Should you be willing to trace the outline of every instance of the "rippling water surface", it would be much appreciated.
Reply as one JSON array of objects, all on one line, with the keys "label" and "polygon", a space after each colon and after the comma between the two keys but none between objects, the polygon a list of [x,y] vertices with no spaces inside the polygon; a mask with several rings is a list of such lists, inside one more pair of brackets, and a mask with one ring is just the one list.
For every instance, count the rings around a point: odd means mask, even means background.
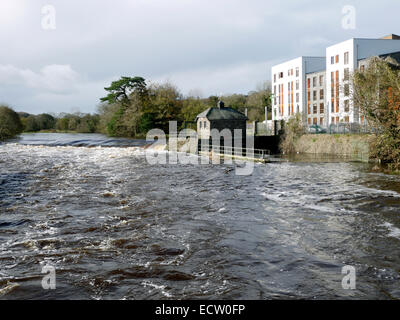
[{"label": "rippling water surface", "polygon": [[[236,176],[232,165],[151,165],[146,162],[142,141],[122,139],[111,140],[101,135],[36,134],[22,136],[21,140],[0,145],[0,299],[293,299],[338,299],[342,298],[381,299],[400,298],[400,260],[399,177],[369,172],[366,164],[327,162],[280,162],[268,164],[257,164],[251,176]],[[357,271],[357,289],[352,291],[341,289],[343,265],[354,265]],[[56,266],[57,290],[43,291],[41,269],[46,265]]]}]

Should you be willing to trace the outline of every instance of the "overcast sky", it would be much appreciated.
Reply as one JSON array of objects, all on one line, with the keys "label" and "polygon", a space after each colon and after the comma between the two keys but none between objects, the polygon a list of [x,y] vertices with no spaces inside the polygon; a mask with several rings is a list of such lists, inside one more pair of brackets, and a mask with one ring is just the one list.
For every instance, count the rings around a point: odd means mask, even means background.
[{"label": "overcast sky", "polygon": [[[303,55],[325,56],[325,47],[353,37],[379,37],[391,33],[400,33],[399,17],[400,0],[366,0],[350,1],[292,0],[280,1],[258,0],[97,0],[0,0],[0,103],[6,103],[16,110],[33,113],[50,112],[95,112],[100,97],[105,95],[104,87],[121,76],[142,76],[149,82],[169,81],[177,85],[183,94],[217,95],[233,93],[246,93],[270,78],[270,65]],[[347,4],[356,8],[356,29],[342,29],[343,9]],[[55,10],[55,29],[45,29],[53,26],[51,11],[42,11],[45,5],[52,5]]]}]

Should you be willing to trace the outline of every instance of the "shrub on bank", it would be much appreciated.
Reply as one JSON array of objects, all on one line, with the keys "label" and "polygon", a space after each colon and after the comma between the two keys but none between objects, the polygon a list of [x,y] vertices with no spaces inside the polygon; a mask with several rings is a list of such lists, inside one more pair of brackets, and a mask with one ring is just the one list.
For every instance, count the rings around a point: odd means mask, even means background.
[{"label": "shrub on bank", "polygon": [[17,135],[23,132],[23,128],[19,115],[14,111],[10,108],[6,106],[0,106],[0,141],[1,141],[12,138]]},{"label": "shrub on bank", "polygon": [[284,133],[280,145],[280,149],[283,154],[294,154],[296,151],[295,144],[296,140],[300,138],[306,131],[300,115],[298,112],[295,116],[291,117],[287,123],[285,123],[284,129]]},{"label": "shrub on bank", "polygon": [[400,171],[400,65],[395,61],[389,59],[373,58],[370,62],[367,68],[363,71],[356,71],[353,76],[353,95],[355,105],[360,106],[362,114],[365,116],[370,126],[374,127],[377,133],[371,145],[371,157],[388,166],[393,171]]}]

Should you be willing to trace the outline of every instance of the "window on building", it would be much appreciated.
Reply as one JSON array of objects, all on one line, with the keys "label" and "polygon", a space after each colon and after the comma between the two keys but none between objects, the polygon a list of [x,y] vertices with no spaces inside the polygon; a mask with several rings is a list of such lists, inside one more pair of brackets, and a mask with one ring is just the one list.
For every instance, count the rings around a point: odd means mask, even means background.
[{"label": "window on building", "polygon": [[299,80],[296,80],[296,90],[299,90]]},{"label": "window on building", "polygon": [[333,66],[335,59],[334,61],[334,56],[332,56],[331,59],[331,63]]},{"label": "window on building", "polygon": [[365,66],[363,65],[360,66],[360,71],[363,72],[365,71]]},{"label": "window on building", "polygon": [[336,118],[336,123],[339,123],[340,122],[339,117],[338,115]]},{"label": "window on building", "polygon": [[351,122],[349,120],[349,116],[345,116],[344,118],[344,122],[347,123]]},{"label": "window on building", "polygon": [[336,59],[336,61],[334,62],[339,63],[339,55],[336,55],[335,61]]},{"label": "window on building", "polygon": [[288,76],[290,76],[290,68],[288,71]]},{"label": "window on building", "polygon": [[347,82],[344,86],[344,96],[347,97],[349,96],[350,92],[350,88],[348,83]]},{"label": "window on building", "polygon": [[208,122],[204,121],[204,128],[207,128],[207,123]]},{"label": "window on building", "polygon": [[324,120],[324,119],[322,116],[320,119],[320,126],[323,126]]},{"label": "window on building", "polygon": [[299,100],[299,93],[296,93],[296,101],[298,104]]},{"label": "window on building", "polygon": [[349,68],[345,68],[344,71],[344,79],[345,81],[349,80],[350,72],[349,73]]},{"label": "window on building", "polygon": [[345,52],[344,55],[344,63],[345,65],[349,64],[349,52]]},{"label": "window on building", "polygon": [[296,77],[299,77],[299,67],[297,67],[296,70]]},{"label": "window on building", "polygon": [[317,114],[318,111],[317,104],[313,104],[313,114]]},{"label": "window on building", "polygon": [[320,99],[323,100],[324,98],[324,89],[320,89]]},{"label": "window on building", "polygon": [[324,76],[322,75],[320,75],[319,80],[319,85],[322,86],[323,86],[324,82]]},{"label": "window on building", "polygon": [[280,72],[279,75],[279,79],[283,78],[284,77],[283,72]]},{"label": "window on building", "polygon": [[276,74],[274,74],[274,84],[276,81]]},{"label": "window on building", "polygon": [[331,123],[334,124],[335,124],[335,118],[333,116],[331,119]]},{"label": "window on building", "polygon": [[320,114],[324,114],[324,103],[320,103]]},{"label": "window on building", "polygon": [[313,77],[313,87],[316,87],[317,85],[317,77]]},{"label": "window on building", "polygon": [[316,125],[317,125],[318,118],[313,118],[313,124]]},{"label": "window on building", "polygon": [[317,100],[317,92],[315,89],[313,92],[313,99],[314,101]]},{"label": "window on building", "polygon": [[308,118],[308,125],[311,125],[311,118]]},{"label": "window on building", "polygon": [[349,100],[345,100],[344,103],[344,110],[345,112],[349,112],[350,111],[349,104]]},{"label": "window on building", "polygon": [[199,125],[200,129],[202,129],[202,122],[200,120]]}]

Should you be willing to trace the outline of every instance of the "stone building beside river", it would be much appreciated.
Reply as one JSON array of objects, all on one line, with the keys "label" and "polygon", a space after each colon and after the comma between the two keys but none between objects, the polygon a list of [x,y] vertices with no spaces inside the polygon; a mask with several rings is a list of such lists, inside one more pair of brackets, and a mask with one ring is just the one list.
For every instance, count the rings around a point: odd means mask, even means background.
[{"label": "stone building beside river", "polygon": [[198,138],[200,140],[206,140],[210,141],[211,137],[211,130],[216,129],[220,132],[226,129],[230,130],[233,138],[235,129],[240,129],[241,131],[243,141],[245,141],[246,133],[246,124],[248,119],[246,115],[230,107],[225,107],[223,102],[219,100],[217,107],[212,107],[199,114],[196,118]]}]

